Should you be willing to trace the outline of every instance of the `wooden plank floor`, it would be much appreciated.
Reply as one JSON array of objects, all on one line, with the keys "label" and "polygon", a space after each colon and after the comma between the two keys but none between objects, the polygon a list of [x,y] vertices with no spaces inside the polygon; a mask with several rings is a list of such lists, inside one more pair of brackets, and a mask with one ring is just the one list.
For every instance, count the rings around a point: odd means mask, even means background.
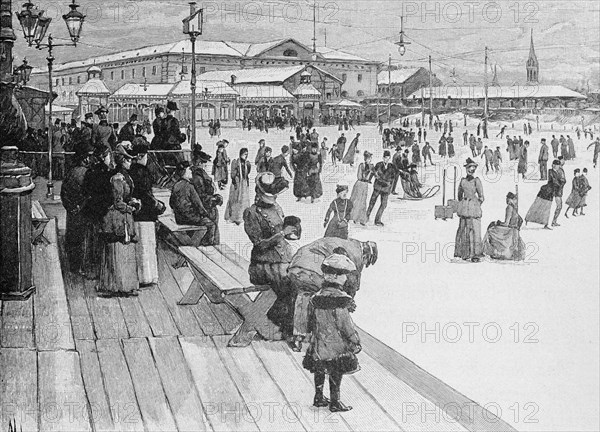
[{"label": "wooden plank floor", "polygon": [[[389,361],[391,355],[365,336],[365,352],[359,354],[362,370],[354,376],[343,377],[342,400],[355,408],[350,412],[332,415],[327,408],[312,407],[313,376],[301,367],[303,354],[291,352],[284,342],[256,342],[245,348],[227,348],[230,335],[240,324],[240,318],[225,304],[213,305],[204,295],[197,306],[179,306],[177,302],[194,281],[188,268],[173,269],[170,252],[162,249],[158,253],[160,285],[142,292],[139,298],[98,298],[95,293],[95,282],[73,275],[49,263],[61,252],[56,243],[56,235],[50,232],[45,236],[53,242],[39,250],[34,275],[43,290],[25,302],[0,302],[0,430],[6,430],[9,421],[15,420],[19,431],[74,431],[107,432],[112,431],[217,432],[240,431],[364,431],[397,430],[433,432],[444,431],[486,431],[483,423],[456,422],[436,410],[435,394],[430,391],[430,379],[422,371],[403,378]],[[431,416],[423,420],[420,415],[405,416],[405,404],[413,404]],[[59,333],[46,334],[41,327],[51,327],[58,323]],[[46,229],[56,230],[55,222],[51,220]],[[453,395],[448,389],[446,401]]]}]

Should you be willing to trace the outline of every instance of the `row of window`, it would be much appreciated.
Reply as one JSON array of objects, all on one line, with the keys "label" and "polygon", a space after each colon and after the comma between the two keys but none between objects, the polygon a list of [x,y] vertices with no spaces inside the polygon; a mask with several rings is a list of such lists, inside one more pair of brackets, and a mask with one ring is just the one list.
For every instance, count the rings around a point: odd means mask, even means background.
[{"label": "row of window", "polygon": [[[363,75],[361,74],[357,74],[357,82],[361,83],[363,79]],[[342,81],[345,83],[347,80],[347,75],[348,74],[344,73],[342,75]]]}]

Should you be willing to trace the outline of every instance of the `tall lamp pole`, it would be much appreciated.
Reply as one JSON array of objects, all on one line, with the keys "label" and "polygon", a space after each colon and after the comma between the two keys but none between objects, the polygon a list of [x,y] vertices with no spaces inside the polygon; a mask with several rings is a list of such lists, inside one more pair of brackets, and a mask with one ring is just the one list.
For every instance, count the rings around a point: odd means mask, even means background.
[{"label": "tall lamp pole", "polygon": [[76,9],[80,6],[73,0],[69,6],[71,10],[66,14],[62,16],[68,28],[71,43],[65,43],[57,44],[53,42],[53,38],[51,34],[49,35],[46,43],[42,43],[46,33],[53,18],[43,16],[45,12],[34,7],[33,3],[28,2],[23,5],[23,9],[20,13],[16,13],[24,33],[24,37],[30,47],[35,45],[36,49],[48,49],[48,54],[47,58],[48,66],[49,88],[48,103],[49,107],[48,116],[48,150],[49,168],[47,188],[47,198],[54,199],[54,191],[52,161],[52,116],[53,82],[52,71],[54,59],[53,50],[55,47],[76,46],[79,40],[85,16]]},{"label": "tall lamp pole", "polygon": [[191,73],[190,85],[191,91],[191,139],[190,141],[192,146],[196,144],[196,87],[197,83],[196,76],[196,60],[195,43],[198,36],[202,35],[203,15],[203,9],[196,10],[196,2],[193,1],[189,3],[190,7],[190,15],[182,21],[183,23],[183,33],[189,35],[191,43],[192,52]]},{"label": "tall lamp pole", "polygon": [[[403,28],[403,15],[400,18],[400,30],[399,41],[394,43],[398,46],[398,51],[401,56],[404,56],[406,49],[406,45],[410,45],[410,42],[404,40],[405,34]],[[388,71],[389,85],[388,89],[389,93],[388,110],[388,125],[391,125],[391,55],[390,53]]]}]

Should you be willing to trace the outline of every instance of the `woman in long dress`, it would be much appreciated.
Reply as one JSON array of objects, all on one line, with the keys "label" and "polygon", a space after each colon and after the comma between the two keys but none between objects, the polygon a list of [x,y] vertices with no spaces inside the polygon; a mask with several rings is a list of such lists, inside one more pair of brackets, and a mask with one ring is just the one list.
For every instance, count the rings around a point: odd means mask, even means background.
[{"label": "woman in long dress", "polygon": [[520,236],[520,230],[523,220],[518,213],[517,206],[517,196],[510,191],[505,199],[507,204],[504,222],[500,221],[494,222],[488,227],[487,232],[483,240],[483,245],[484,253],[492,258],[500,260],[510,260],[519,261],[524,260],[525,256],[526,247]]},{"label": "woman in long dress", "polygon": [[133,213],[141,208],[141,202],[132,197],[133,182],[128,172],[131,165],[131,156],[123,153],[116,153],[115,157],[118,169],[116,174],[111,177],[110,181],[113,197],[113,204],[104,218],[100,232],[104,244],[101,257],[100,282],[97,293],[102,296],[126,296],[137,295],[139,288],[135,243],[137,242]]},{"label": "woman in long dress", "polygon": [[[336,189],[337,197],[330,205],[325,216],[324,226],[326,229],[324,237],[335,237],[343,239],[348,239],[348,232],[349,234],[348,223],[352,210],[352,204],[351,200],[347,199],[348,186],[344,185],[337,185]],[[333,216],[330,220],[330,218],[333,213]]]},{"label": "woman in long dress", "polygon": [[311,198],[311,202],[314,202],[323,195],[322,183],[320,177],[322,170],[323,163],[318,150],[318,144],[312,143],[310,146],[310,152],[308,153],[307,174],[307,178],[308,194]]},{"label": "woman in long dress", "polygon": [[483,246],[481,238],[481,218],[482,214],[481,205],[484,201],[483,187],[480,179],[474,176],[477,166],[474,161],[468,158],[465,165],[467,172],[467,176],[461,179],[458,189],[457,197],[459,201],[457,214],[460,218],[459,225],[456,236],[454,257],[460,258],[474,262],[479,262],[483,255]]},{"label": "woman in long dress", "polygon": [[243,216],[244,210],[250,206],[249,175],[251,171],[251,164],[247,160],[249,152],[247,148],[242,148],[239,153],[239,159],[235,159],[231,165],[231,178],[232,182],[228,201],[225,213],[225,220],[240,225],[243,221]]},{"label": "woman in long dress", "polygon": [[527,173],[528,153],[529,141],[525,141],[523,146],[518,150],[518,166],[517,168],[518,174],[521,174],[523,179],[525,178],[525,174]]},{"label": "woman in long dress", "polygon": [[525,223],[532,222],[544,225],[544,229],[550,229],[548,225],[550,217],[551,209],[555,191],[560,187],[556,173],[560,163],[557,159],[553,163],[552,167],[548,172],[548,182],[540,188],[537,196],[525,217]]},{"label": "woman in long dress", "polygon": [[[573,209],[572,215],[577,216],[576,211],[581,205],[583,198],[583,187],[584,185],[581,181],[580,173],[580,169],[578,167],[574,172],[574,177],[572,181],[572,189],[570,194],[565,203],[567,206],[565,213],[565,217],[568,218],[568,213],[569,209]],[[587,191],[584,192],[587,193]]]},{"label": "woman in long dress", "polygon": [[307,182],[308,162],[308,154],[297,146],[292,146],[292,154],[290,158],[290,164],[294,172],[293,187],[293,193],[297,200],[298,201],[310,195]]},{"label": "woman in long dress", "polygon": [[349,219],[364,226],[368,220],[366,212],[369,188],[368,186],[373,175],[372,172],[374,167],[372,163],[372,154],[366,150],[364,153],[364,162],[359,165],[357,173],[357,180],[353,187],[350,200],[352,203],[352,208]]},{"label": "woman in long dress", "polygon": [[356,153],[357,153],[358,144],[360,135],[360,133],[358,133],[354,139],[352,141],[348,147],[345,155],[343,158],[342,163],[347,164],[351,166],[353,166]]}]

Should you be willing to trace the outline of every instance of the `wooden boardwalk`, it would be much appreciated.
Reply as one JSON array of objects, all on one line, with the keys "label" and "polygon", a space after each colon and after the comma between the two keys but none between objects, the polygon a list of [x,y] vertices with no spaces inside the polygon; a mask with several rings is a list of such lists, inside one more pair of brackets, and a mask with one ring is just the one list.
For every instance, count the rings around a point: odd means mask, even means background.
[{"label": "wooden boardwalk", "polygon": [[[225,304],[212,304],[204,296],[196,306],[181,306],[176,304],[190,285],[196,283],[188,268],[175,269],[170,265],[177,257],[162,246],[159,251],[160,286],[141,292],[138,298],[103,299],[96,296],[94,283],[62,270],[55,220],[48,224],[45,234],[52,244],[34,247],[34,274],[37,292],[28,302],[3,302],[0,306],[0,430],[7,430],[8,422],[14,419],[22,431],[161,431],[385,431],[498,431],[514,429],[480,408],[468,410],[472,402],[369,335],[362,333],[364,350],[359,356],[362,370],[353,376],[345,377],[342,386],[342,398],[355,409],[341,415],[312,407],[313,388],[312,376],[300,366],[303,354],[292,352],[281,342],[255,342],[248,348],[227,348],[227,341],[241,323],[240,318]],[[456,405],[464,407],[460,416],[456,415]],[[467,412],[475,412],[474,418],[464,417]]]}]

